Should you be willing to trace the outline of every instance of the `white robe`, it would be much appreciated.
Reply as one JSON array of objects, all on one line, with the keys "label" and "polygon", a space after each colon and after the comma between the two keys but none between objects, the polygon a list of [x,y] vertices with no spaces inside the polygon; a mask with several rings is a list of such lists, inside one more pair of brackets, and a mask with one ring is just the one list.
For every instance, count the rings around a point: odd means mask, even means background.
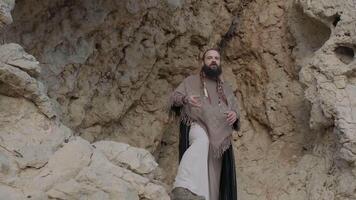
[{"label": "white robe", "polygon": [[192,123],[189,134],[189,141],[190,145],[183,155],[180,163],[178,169],[177,175],[173,184],[173,188],[177,187],[181,187],[185,188],[198,195],[204,196],[206,200],[218,200],[219,194],[219,189],[221,166],[221,159],[216,159],[209,155],[209,139],[204,129],[196,123]]}]

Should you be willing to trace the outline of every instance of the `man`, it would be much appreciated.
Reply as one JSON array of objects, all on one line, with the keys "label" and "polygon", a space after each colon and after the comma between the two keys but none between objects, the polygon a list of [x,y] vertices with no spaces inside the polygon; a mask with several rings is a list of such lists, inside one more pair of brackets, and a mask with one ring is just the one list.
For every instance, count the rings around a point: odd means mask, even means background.
[{"label": "man", "polygon": [[[233,129],[239,130],[239,114],[237,106],[237,101],[230,86],[226,82],[222,80],[222,69],[220,63],[220,52],[216,49],[209,49],[203,54],[202,63],[203,66],[199,74],[191,75],[184,80],[171,95],[170,100],[170,111],[180,117],[180,131],[179,158],[180,162],[174,184],[172,194],[174,200],[187,199],[224,200],[237,200],[235,167],[233,151],[231,141]],[[185,197],[181,197],[184,193]]]}]

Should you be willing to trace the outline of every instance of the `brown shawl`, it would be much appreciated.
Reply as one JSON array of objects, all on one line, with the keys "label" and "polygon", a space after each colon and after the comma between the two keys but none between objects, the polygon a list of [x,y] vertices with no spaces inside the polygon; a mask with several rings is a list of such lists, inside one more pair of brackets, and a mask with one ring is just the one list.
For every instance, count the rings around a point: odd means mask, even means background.
[{"label": "brown shawl", "polygon": [[[226,120],[226,116],[225,111],[235,111],[239,118],[239,114],[237,106],[237,101],[230,86],[227,84],[221,81],[220,84],[224,94],[224,100],[219,105],[219,93],[216,85],[218,80],[205,79],[200,77],[199,75],[191,75],[182,82],[171,95],[169,104],[170,108],[173,106],[182,106],[180,116],[181,121],[187,125],[189,125],[193,122],[197,123],[205,130],[208,135],[210,143],[210,148],[213,152],[214,157],[221,157],[225,150],[228,149],[231,144],[231,140],[233,129]],[[183,103],[184,98],[192,95],[199,95],[202,106],[200,107],[194,107],[187,103]],[[203,84],[201,80],[205,81],[205,85]],[[206,87],[206,91],[204,93],[204,86]],[[206,92],[208,93],[208,97],[206,97]]]}]

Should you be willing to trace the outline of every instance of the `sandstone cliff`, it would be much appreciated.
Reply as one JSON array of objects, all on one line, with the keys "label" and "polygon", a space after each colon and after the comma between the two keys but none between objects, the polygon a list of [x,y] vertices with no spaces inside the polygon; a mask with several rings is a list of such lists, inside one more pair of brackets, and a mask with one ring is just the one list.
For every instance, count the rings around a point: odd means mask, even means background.
[{"label": "sandstone cliff", "polygon": [[352,0],[339,1],[333,0],[268,0],[242,1],[223,0],[165,0],[79,1],[57,0],[49,1],[1,0],[0,5],[0,36],[2,44],[0,48],[0,152],[1,180],[0,197],[11,195],[15,199],[26,197],[48,199],[78,199],[83,192],[90,199],[166,199],[177,167],[177,125],[168,121],[167,115],[164,111],[168,95],[184,77],[199,70],[201,65],[199,58],[204,49],[220,45],[223,49],[223,67],[225,78],[229,80],[240,103],[242,126],[241,131],[234,134],[234,146],[237,168],[239,198],[245,200],[284,200],[288,199],[333,200],[356,199],[355,163],[356,157],[356,64],[355,60],[356,42],[356,2]]}]

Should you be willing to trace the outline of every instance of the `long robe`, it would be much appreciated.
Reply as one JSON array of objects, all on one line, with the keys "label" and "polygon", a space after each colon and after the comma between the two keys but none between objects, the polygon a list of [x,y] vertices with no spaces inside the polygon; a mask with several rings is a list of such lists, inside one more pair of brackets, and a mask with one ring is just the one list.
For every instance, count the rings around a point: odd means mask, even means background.
[{"label": "long robe", "polygon": [[[237,183],[236,178],[235,163],[233,149],[231,145],[223,154],[222,159],[222,167],[221,172],[220,183],[219,200],[237,200]],[[190,127],[181,121],[180,125],[179,144],[179,161],[180,161],[184,153],[189,147],[189,135]],[[235,130],[240,130],[240,121],[241,120],[237,119],[233,126]],[[172,106],[171,109],[179,116],[181,107]]]}]

